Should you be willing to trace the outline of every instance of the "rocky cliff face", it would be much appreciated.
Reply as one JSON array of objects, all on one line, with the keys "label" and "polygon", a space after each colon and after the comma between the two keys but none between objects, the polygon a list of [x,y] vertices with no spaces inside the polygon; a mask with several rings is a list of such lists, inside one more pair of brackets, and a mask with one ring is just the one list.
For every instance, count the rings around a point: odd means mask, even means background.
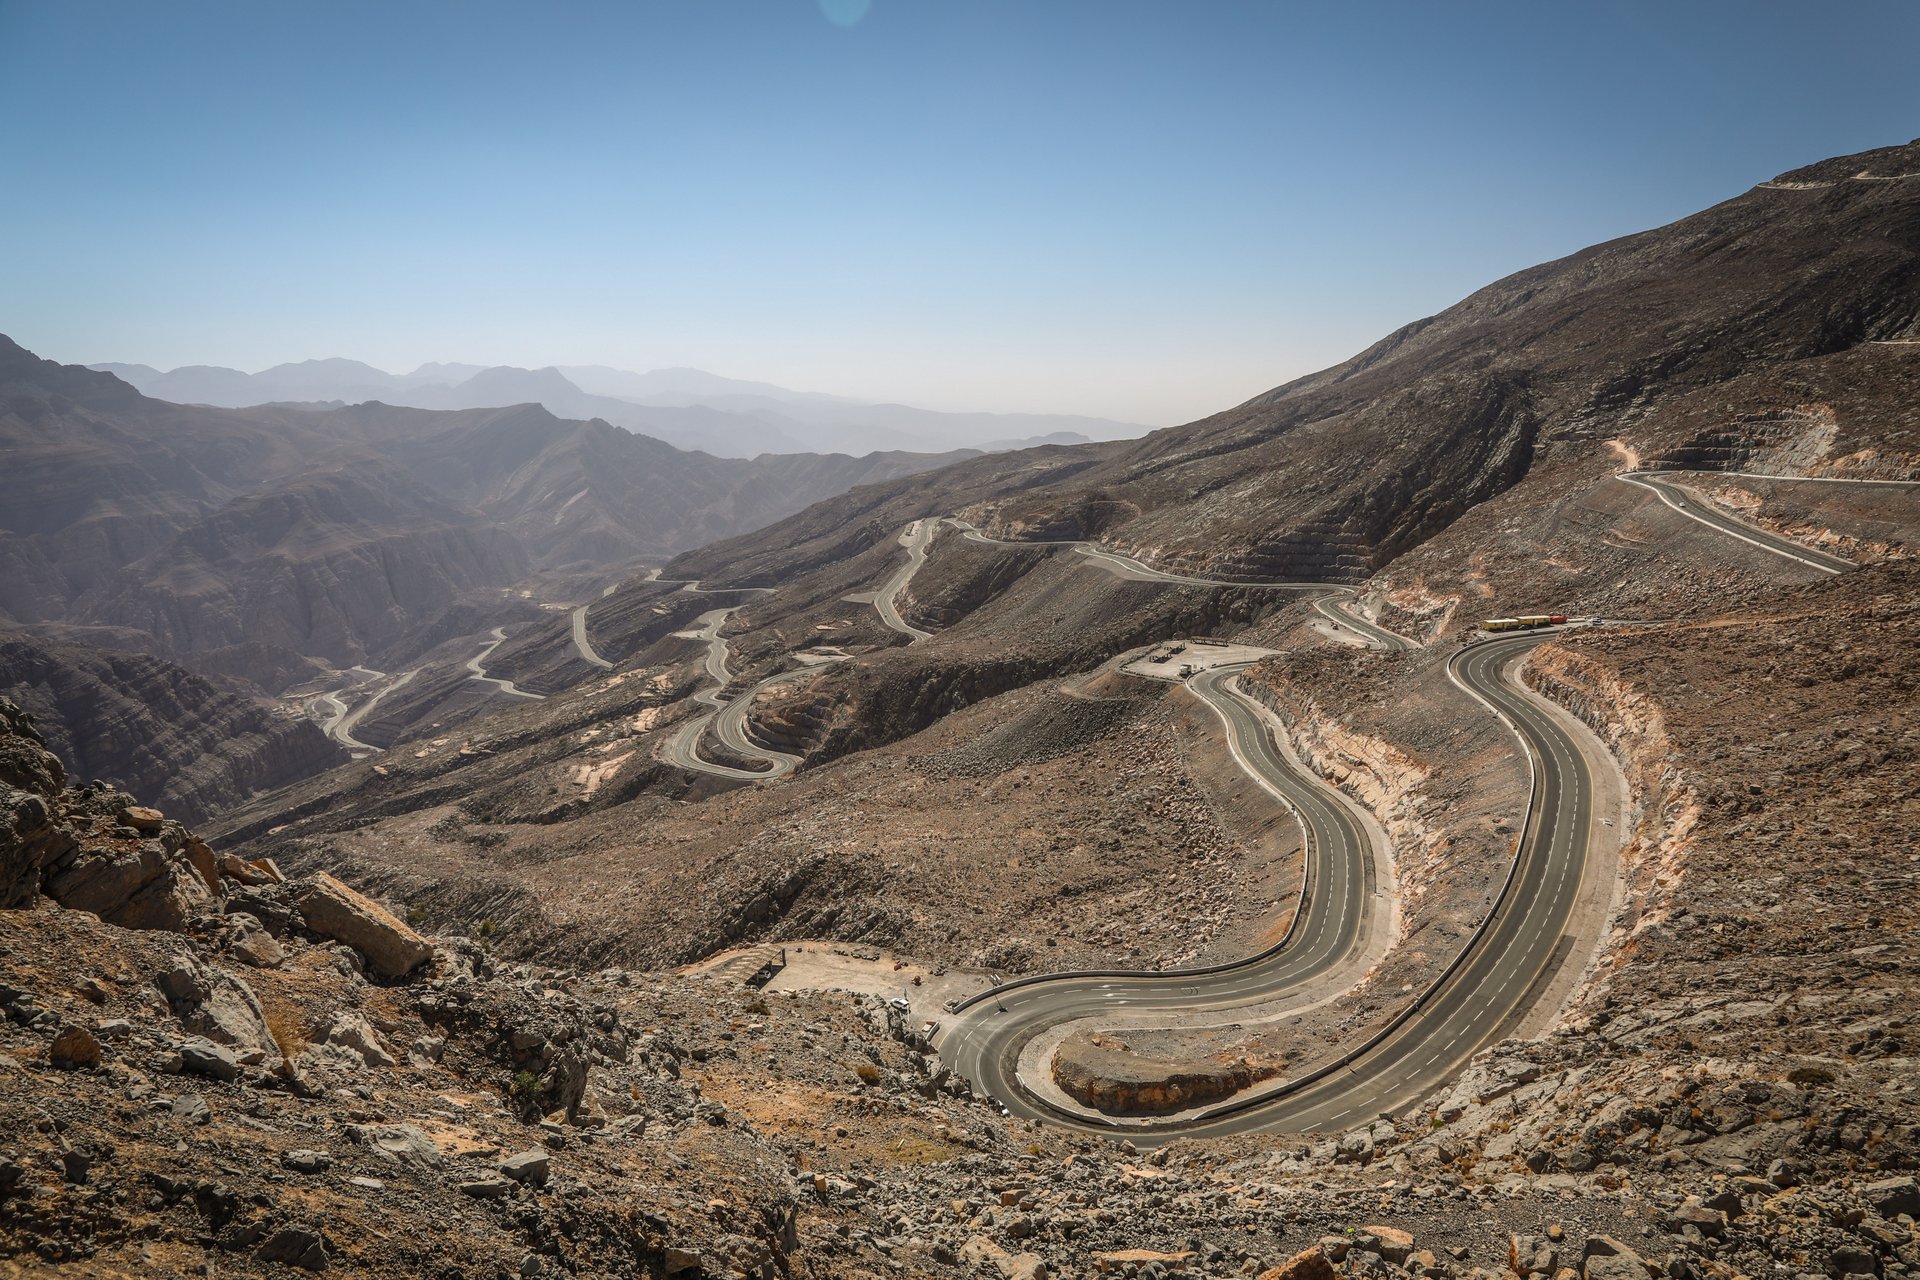
[{"label": "rocky cliff face", "polygon": [[222,688],[169,662],[145,655],[116,653],[45,641],[19,632],[0,631],[0,691],[33,715],[41,739],[80,778],[106,780],[111,786],[151,797],[186,822],[198,823],[264,792],[313,775],[344,761],[345,754],[308,721],[284,719],[268,706]]},{"label": "rocky cliff face", "polygon": [[1621,849],[1622,894],[1603,949],[1595,957],[1562,1017],[1576,1016],[1585,1004],[1603,996],[1601,978],[1619,961],[1637,931],[1658,925],[1669,914],[1671,893],[1686,871],[1702,814],[1701,797],[1667,732],[1663,708],[1618,667],[1594,654],[1549,643],[1532,654],[1522,673],[1527,685],[1573,712],[1610,748],[1626,780],[1637,822]]},{"label": "rocky cliff face", "polygon": [[302,477],[265,493],[239,498],[76,600],[74,614],[88,622],[132,629],[153,637],[157,650],[168,654],[216,651],[251,642],[300,653],[322,654],[348,667],[397,642],[461,597],[518,580],[531,570],[521,545],[499,527],[454,508],[402,477],[383,476],[372,466]]}]

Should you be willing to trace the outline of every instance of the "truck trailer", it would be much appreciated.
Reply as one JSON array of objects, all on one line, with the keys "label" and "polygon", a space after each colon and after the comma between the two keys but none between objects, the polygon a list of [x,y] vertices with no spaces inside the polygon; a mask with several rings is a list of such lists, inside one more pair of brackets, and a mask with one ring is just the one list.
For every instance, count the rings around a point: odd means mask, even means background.
[{"label": "truck trailer", "polygon": [[1566,624],[1569,620],[1567,615],[1559,614],[1548,615],[1522,615],[1510,618],[1496,618],[1484,620],[1482,629],[1489,632],[1499,632],[1532,629],[1549,626]]}]

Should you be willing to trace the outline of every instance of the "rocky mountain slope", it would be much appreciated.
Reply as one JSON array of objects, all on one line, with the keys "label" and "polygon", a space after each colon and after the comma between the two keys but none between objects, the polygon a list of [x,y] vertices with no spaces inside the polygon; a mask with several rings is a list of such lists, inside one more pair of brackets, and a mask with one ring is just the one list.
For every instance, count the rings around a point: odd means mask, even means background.
[{"label": "rocky mountain slope", "polygon": [[77,775],[151,797],[187,822],[201,822],[259,795],[343,763],[345,756],[311,721],[286,717],[258,700],[219,687],[201,676],[150,655],[112,652],[50,641],[18,631],[0,630],[0,692],[33,716],[38,732]]},{"label": "rocky mountain slope", "polygon": [[[915,517],[961,512],[1012,537],[1091,537],[1164,568],[1241,579],[1361,580],[1543,464],[1597,457],[1596,444],[1627,429],[1664,429],[1663,444],[1690,445],[1679,403],[1698,395],[1692,411],[1723,407],[1706,389],[1802,374],[1828,360],[1882,369],[1908,363],[1911,348],[1874,346],[1920,330],[1920,260],[1914,183],[1825,178],[1826,167],[1796,171],[1675,224],[1611,242],[1501,280],[1442,313],[1407,326],[1344,363],[1276,389],[1229,411],[1128,444],[1023,454],[1030,467],[992,459],[830,502],[755,535],[703,548],[669,569],[669,576],[716,575],[724,569],[772,582],[811,565],[863,523],[891,529]],[[1832,161],[1833,172],[1910,174],[1920,162],[1920,143]],[[1788,405],[1843,392],[1846,378],[1827,375]],[[1850,415],[1848,427],[1872,441],[1880,427]]]},{"label": "rocky mountain slope", "polygon": [[[940,1067],[909,1018],[861,991],[762,991],[733,977],[505,965],[490,950],[493,936],[431,938],[339,881],[221,852],[131,797],[105,788],[65,789],[64,769],[14,705],[0,703],[0,1118],[0,1259],[83,1274],[319,1273],[676,1276],[1258,1276],[1260,1280],[1726,1277],[1780,1272],[1899,1277],[1920,1266],[1920,1187],[1902,968],[1882,950],[1812,948],[1864,978],[1852,996],[1724,992],[1712,976],[1667,1000],[1608,1003],[1544,1042],[1487,1056],[1429,1109],[1315,1139],[1248,1138],[1144,1152],[1008,1121]],[[1830,629],[1829,611],[1864,598],[1875,621],[1857,642],[1863,662],[1911,626],[1911,573],[1816,594],[1803,629],[1757,655],[1763,664]],[[1718,919],[1662,935],[1658,970],[1726,957]],[[1819,905],[1836,910],[1874,885],[1825,876]],[[1896,723],[1862,762],[1913,764]],[[1698,637],[1674,637],[1681,681],[1701,671]],[[1798,825],[1790,807],[1768,806],[1768,830]],[[1614,697],[1618,674],[1597,669],[1587,688]],[[1656,669],[1640,692],[1669,697],[1674,681]],[[1805,794],[1835,781],[1823,766]]]},{"label": "rocky mountain slope", "polygon": [[17,623],[105,628],[118,646],[137,644],[172,658],[259,645],[259,667],[284,669],[309,656],[343,668],[394,645],[457,602],[491,597],[537,572],[592,572],[638,557],[658,557],[757,525],[846,487],[897,476],[950,459],[918,455],[774,457],[750,463],[687,453],[599,422],[564,422],[535,405],[448,413],[367,403],[328,412],[265,408],[243,411],[174,405],[145,397],[112,376],[41,360],[0,339],[0,437],[12,478],[0,507],[0,616]]}]

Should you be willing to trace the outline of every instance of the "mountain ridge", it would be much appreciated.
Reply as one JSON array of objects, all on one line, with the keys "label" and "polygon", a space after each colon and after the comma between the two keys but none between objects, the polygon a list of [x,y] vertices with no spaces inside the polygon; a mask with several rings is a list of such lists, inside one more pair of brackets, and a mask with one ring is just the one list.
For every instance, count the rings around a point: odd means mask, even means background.
[{"label": "mountain ridge", "polygon": [[441,409],[488,408],[535,402],[564,418],[600,418],[623,428],[717,456],[751,458],[767,453],[911,451],[940,452],[960,447],[1020,447],[1033,439],[1068,432],[1092,438],[1138,435],[1146,426],[1081,415],[947,412],[790,389],[679,367],[638,374],[605,366],[546,366],[532,369],[505,365],[423,364],[407,375],[390,374],[358,361],[335,357],[280,364],[253,374],[225,367],[200,365],[161,371],[146,365],[103,362],[86,367],[116,374],[153,398],[234,408],[317,401],[351,403],[378,401],[399,406]]},{"label": "mountain ridge", "polygon": [[406,633],[474,594],[494,597],[532,575],[548,575],[556,592],[574,590],[569,575],[605,576],[611,566],[673,553],[772,519],[818,496],[970,455],[774,455],[742,461],[689,452],[598,420],[570,421],[534,405],[434,411],[368,401],[335,409],[195,407],[148,398],[112,374],[43,361],[7,339],[0,342],[0,444],[10,457],[12,482],[0,497],[0,621],[144,631],[154,652],[188,662],[194,653],[263,643],[261,674],[316,658],[342,668],[403,648]]}]

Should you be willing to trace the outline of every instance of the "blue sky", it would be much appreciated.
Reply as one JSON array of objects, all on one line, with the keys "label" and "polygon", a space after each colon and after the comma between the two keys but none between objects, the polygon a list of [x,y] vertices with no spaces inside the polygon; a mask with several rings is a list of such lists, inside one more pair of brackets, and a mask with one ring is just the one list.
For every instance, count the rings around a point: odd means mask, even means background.
[{"label": "blue sky", "polygon": [[1792,166],[1920,136],[1920,4],[1136,3],[1131,0],[691,0],[597,4],[380,3],[242,4],[0,0],[0,330],[50,358],[260,366],[337,354],[404,371],[425,360],[692,366],[799,387],[944,407],[1086,412],[1162,424],[1198,417],[1330,362],[1512,270],[1685,215]]}]

